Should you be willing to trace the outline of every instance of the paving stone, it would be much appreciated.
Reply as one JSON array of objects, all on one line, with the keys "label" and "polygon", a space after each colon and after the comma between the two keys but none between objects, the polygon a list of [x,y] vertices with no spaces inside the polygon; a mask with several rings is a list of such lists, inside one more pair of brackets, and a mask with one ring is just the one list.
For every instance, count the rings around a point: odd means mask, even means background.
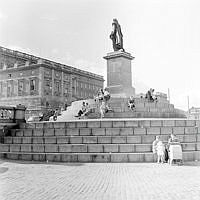
[{"label": "paving stone", "polygon": [[37,152],[44,152],[44,145],[42,144],[34,144],[32,147],[32,151],[36,153]]},{"label": "paving stone", "polygon": [[[44,136],[44,134],[43,129],[34,129],[33,132],[33,136],[37,137],[38,136]],[[25,135],[25,131],[24,134],[25,136],[30,136],[26,134],[27,135]]]},{"label": "paving stone", "polygon": [[156,135],[160,135],[160,127],[150,127],[148,128],[147,129],[147,136],[149,134],[150,135],[151,134]]},{"label": "paving stone", "polygon": [[174,127],[175,125],[175,120],[163,120],[163,127]]},{"label": "paving stone", "polygon": [[125,121],[124,127],[138,127],[138,121]]},{"label": "paving stone", "polygon": [[46,153],[50,152],[55,153],[53,152],[58,152],[58,145],[52,144],[46,144],[45,147],[45,152],[48,152]]},{"label": "paving stone", "polygon": [[104,144],[104,152],[107,153],[115,152],[119,152],[119,149],[117,144]]},{"label": "paving stone", "polygon": [[98,136],[98,140],[97,138],[99,144],[105,144],[103,143],[107,144],[111,144],[111,136]]},{"label": "paving stone", "polygon": [[54,129],[55,133],[55,136],[65,136],[66,134],[65,133],[65,129],[61,128],[56,128]]},{"label": "paving stone", "polygon": [[99,144],[88,144],[88,152],[91,153],[102,153],[103,151],[103,145]]},{"label": "paving stone", "polygon": [[127,136],[127,141],[126,142],[130,144],[132,144],[141,143],[142,141],[141,136]]},{"label": "paving stone", "polygon": [[92,129],[88,128],[80,128],[80,130],[79,131],[81,136],[86,136],[87,134],[87,136],[91,135],[92,131]]},{"label": "paving stone", "polygon": [[79,129],[75,128],[67,128],[66,130],[66,134],[69,136],[74,135],[79,135]]},{"label": "paving stone", "polygon": [[55,136],[54,129],[52,128],[48,128],[44,129],[44,136]]},{"label": "paving stone", "polygon": [[97,137],[95,136],[84,136],[83,139],[83,143],[90,143],[88,144],[93,143],[97,143]]},{"label": "paving stone", "polygon": [[57,144],[68,144],[70,142],[70,138],[67,136],[60,136],[62,137],[57,137]]},{"label": "paving stone", "polygon": [[72,136],[68,139],[70,139],[70,143],[73,144],[79,144],[83,143],[83,138],[80,136]]},{"label": "paving stone", "polygon": [[21,152],[32,152],[32,145],[28,144],[21,144]]},{"label": "paving stone", "polygon": [[123,135],[121,136],[125,135],[124,136],[133,135],[133,128],[121,128],[120,131],[120,135]]},{"label": "paving stone", "polygon": [[105,128],[92,128],[92,135],[98,136],[102,136],[100,135],[104,136],[105,134]]},{"label": "paving stone", "polygon": [[134,135],[146,135],[146,128],[134,128]]},{"label": "paving stone", "polygon": [[128,162],[128,155],[126,154],[111,154],[111,162]]},{"label": "paving stone", "polygon": [[109,135],[112,136],[120,135],[120,128],[106,128],[106,132],[105,133],[108,137]]},{"label": "paving stone", "polygon": [[55,137],[45,137],[44,139],[44,143],[47,144],[56,144],[57,142],[57,138]]},{"label": "paving stone", "polygon": [[[23,136],[28,137],[29,137],[33,136],[33,131],[32,129],[25,129],[23,132]],[[37,129],[34,130],[35,132],[36,130]],[[35,136],[37,135],[34,135],[34,137]]]},{"label": "paving stone", "polygon": [[42,137],[33,137],[32,141],[34,145],[35,144],[43,144],[44,142],[44,138]]},{"label": "paving stone", "polygon": [[112,121],[101,121],[101,128],[111,128],[112,126]]}]

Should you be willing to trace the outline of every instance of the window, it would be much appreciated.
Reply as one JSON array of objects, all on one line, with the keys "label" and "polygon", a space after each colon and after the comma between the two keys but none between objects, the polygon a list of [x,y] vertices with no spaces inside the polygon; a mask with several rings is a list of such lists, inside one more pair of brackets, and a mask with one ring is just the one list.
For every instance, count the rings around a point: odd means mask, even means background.
[{"label": "window", "polygon": [[11,97],[13,92],[13,81],[8,81],[7,84],[7,97]]},{"label": "window", "polygon": [[31,79],[30,82],[30,91],[32,91],[36,90],[36,83],[35,79]]},{"label": "window", "polygon": [[24,80],[18,80],[18,96],[22,96],[23,95],[24,85]]}]

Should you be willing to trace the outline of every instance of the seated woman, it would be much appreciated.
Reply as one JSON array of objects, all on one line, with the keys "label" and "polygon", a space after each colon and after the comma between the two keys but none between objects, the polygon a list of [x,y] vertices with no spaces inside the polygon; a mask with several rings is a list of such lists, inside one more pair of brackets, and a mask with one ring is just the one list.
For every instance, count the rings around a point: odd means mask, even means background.
[{"label": "seated woman", "polygon": [[135,108],[135,104],[134,97],[132,96],[130,96],[130,99],[128,101],[128,107],[133,111]]}]

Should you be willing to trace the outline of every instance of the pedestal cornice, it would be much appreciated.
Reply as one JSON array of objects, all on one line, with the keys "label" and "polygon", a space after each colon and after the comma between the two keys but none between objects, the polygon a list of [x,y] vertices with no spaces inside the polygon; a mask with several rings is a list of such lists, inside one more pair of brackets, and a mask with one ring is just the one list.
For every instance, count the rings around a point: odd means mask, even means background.
[{"label": "pedestal cornice", "polygon": [[131,56],[131,54],[126,52],[120,51],[117,51],[113,52],[107,53],[107,55],[103,57],[104,59],[108,60],[114,58],[122,57],[126,58],[130,60],[133,60],[134,58],[135,57]]}]

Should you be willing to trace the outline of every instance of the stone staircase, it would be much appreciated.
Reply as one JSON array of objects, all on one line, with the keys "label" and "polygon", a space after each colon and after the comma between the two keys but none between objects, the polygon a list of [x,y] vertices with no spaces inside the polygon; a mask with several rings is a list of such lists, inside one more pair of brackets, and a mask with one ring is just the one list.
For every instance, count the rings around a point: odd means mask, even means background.
[{"label": "stone staircase", "polygon": [[155,162],[155,157],[152,152],[152,143],[156,135],[160,135],[163,141],[167,142],[169,134],[174,133],[180,139],[183,151],[183,160],[185,161],[200,160],[200,121],[181,119],[128,119],[106,119],[98,120],[94,119],[86,120],[73,120],[65,122],[48,122],[26,123],[20,125],[20,129],[12,129],[9,136],[8,134],[4,139],[3,144],[0,144],[0,153],[6,158],[20,160],[71,162]]}]

